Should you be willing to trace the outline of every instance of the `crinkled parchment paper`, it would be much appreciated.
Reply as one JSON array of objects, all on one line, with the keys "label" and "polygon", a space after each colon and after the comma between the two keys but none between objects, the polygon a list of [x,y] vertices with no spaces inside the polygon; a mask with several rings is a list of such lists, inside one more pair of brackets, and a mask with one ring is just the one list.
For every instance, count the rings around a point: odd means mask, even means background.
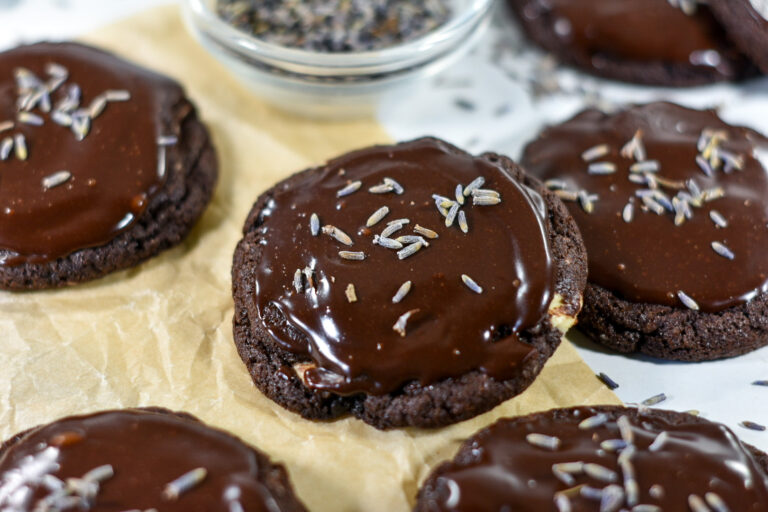
[{"label": "crinkled parchment paper", "polygon": [[287,466],[298,493],[312,511],[407,511],[413,502],[419,483],[434,464],[453,455],[460,441],[499,417],[576,404],[617,403],[616,397],[600,384],[569,343],[565,342],[526,393],[473,420],[435,431],[409,429],[382,433],[352,418],[323,424],[307,421],[278,407],[256,391],[234,348],[231,325],[233,310],[230,286],[231,256],[247,213],[258,194],[287,175],[349,149],[389,140],[386,134],[372,121],[329,125],[285,116],[257,101],[187,35],[176,8],[153,10],[90,35],[87,40],[176,78],[184,84],[212,132],[220,159],[221,179],[212,205],[186,242],[139,267],[70,289],[29,293],[0,293],[0,437],[5,438],[20,430],[70,414],[110,408],[154,405],[187,411],[250,442]]}]

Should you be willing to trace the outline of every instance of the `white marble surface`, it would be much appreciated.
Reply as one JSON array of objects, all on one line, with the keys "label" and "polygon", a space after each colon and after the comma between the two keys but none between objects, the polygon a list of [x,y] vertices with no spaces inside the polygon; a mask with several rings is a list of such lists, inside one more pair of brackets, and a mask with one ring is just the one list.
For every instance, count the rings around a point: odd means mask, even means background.
[{"label": "white marble surface", "polygon": [[[405,139],[427,134],[443,137],[474,152],[493,149],[517,158],[523,145],[532,139],[543,125],[565,119],[596,97],[596,91],[600,91],[601,101],[645,101],[655,99],[669,99],[693,106],[718,106],[727,121],[749,125],[768,134],[768,79],[761,79],[737,86],[723,85],[686,90],[673,90],[633,87],[597,80],[574,71],[563,70],[554,75],[561,91],[538,96],[532,93],[531,78],[549,76],[547,59],[525,45],[503,11],[495,17],[494,25],[475,50],[450,70],[437,77],[422,93],[399,100],[379,116],[394,139]],[[616,391],[625,402],[638,402],[662,392],[670,398],[658,406],[679,410],[699,409],[704,417],[728,424],[746,441],[768,451],[768,432],[754,432],[737,425],[744,419],[768,425],[768,388],[750,385],[753,380],[768,379],[768,348],[731,360],[694,364],[669,363],[642,357],[628,357],[607,352],[582,337],[577,337],[578,350],[596,372],[605,372],[621,385]],[[68,38],[154,5],[173,3],[166,0],[0,0],[0,48],[34,40]]]},{"label": "white marble surface", "polygon": [[94,29],[104,24],[138,12],[152,6],[167,4],[176,2],[172,0],[0,0],[0,48],[5,48],[24,42],[31,42],[45,39],[53,40],[70,38]]}]

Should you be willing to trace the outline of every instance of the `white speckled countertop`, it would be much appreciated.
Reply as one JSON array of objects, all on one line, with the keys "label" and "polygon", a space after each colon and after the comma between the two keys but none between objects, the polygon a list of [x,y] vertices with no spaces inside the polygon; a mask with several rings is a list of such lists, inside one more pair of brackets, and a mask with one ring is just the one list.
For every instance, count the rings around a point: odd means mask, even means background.
[{"label": "white speckled countertop", "polygon": [[[584,106],[586,98],[594,98],[596,90],[605,101],[641,101],[668,99],[696,107],[719,107],[722,117],[728,121],[749,126],[768,134],[768,79],[764,78],[737,85],[721,85],[683,90],[635,87],[595,79],[571,70],[561,70],[555,75],[561,90],[538,97],[530,92],[530,79],[547,66],[548,60],[524,44],[511,20],[502,11],[477,48],[451,69],[435,78],[424,91],[388,107],[379,118],[394,139],[406,139],[429,134],[444,138],[474,152],[493,150],[517,157],[524,144],[532,139],[543,125],[566,119]],[[748,430],[738,424],[745,419],[768,426],[768,388],[751,385],[754,380],[768,379],[768,347],[735,359],[703,363],[670,363],[639,356],[630,357],[610,353],[577,335],[576,343],[580,353],[595,372],[605,372],[621,385],[615,392],[627,403],[638,402],[662,392],[669,397],[657,407],[681,410],[697,409],[706,418],[726,423],[746,441],[768,451],[768,433]],[[175,3],[163,0],[0,0],[0,50],[24,42],[72,37],[155,5]]]}]

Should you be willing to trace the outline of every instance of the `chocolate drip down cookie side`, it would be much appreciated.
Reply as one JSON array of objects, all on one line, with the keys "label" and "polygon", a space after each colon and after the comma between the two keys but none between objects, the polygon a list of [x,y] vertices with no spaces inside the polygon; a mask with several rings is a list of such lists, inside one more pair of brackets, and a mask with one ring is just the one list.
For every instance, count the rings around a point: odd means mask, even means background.
[{"label": "chocolate drip down cookie side", "polygon": [[0,446],[0,509],[13,512],[56,511],[121,512],[131,510],[161,510],[165,512],[304,512],[305,508],[295,496],[286,472],[282,466],[271,463],[267,456],[233,436],[204,424],[190,415],[156,408],[105,411],[81,416],[72,416],[22,432]]},{"label": "chocolate drip down cookie side", "polygon": [[764,137],[746,128],[728,125],[713,111],[697,111],[667,102],[628,107],[611,115],[590,109],[559,125],[548,128],[524,150],[523,165],[565,200],[584,237],[589,259],[589,279],[578,327],[598,342],[622,352],[640,352],[660,358],[691,361],[708,360],[739,355],[768,344],[768,194],[768,172],[756,156],[756,146],[767,143]]},{"label": "chocolate drip down cookie side", "polygon": [[252,209],[233,258],[233,291],[235,303],[234,338],[239,352],[258,388],[276,403],[309,419],[331,419],[350,413],[378,428],[437,427],[473,417],[522,392],[534,379],[580,311],[586,275],[586,256],[578,230],[561,201],[507,158],[490,153],[476,158],[442,141],[426,138],[390,146],[377,146],[356,151],[290,177],[262,195]]},{"label": "chocolate drip down cookie side", "polygon": [[15,290],[59,287],[99,278],[111,272],[133,266],[182,241],[210,202],[217,177],[217,161],[207,132],[180,85],[170,79],[127,62],[101,50],[76,43],[38,43],[0,53],[0,288]]},{"label": "chocolate drip down cookie side", "polygon": [[530,39],[565,63],[601,77],[635,83],[665,86],[692,86],[715,82],[736,80],[757,74],[754,66],[732,41],[731,37],[713,15],[708,4],[690,0],[508,0],[522,27]]},{"label": "chocolate drip down cookie side", "polygon": [[729,34],[742,51],[754,61],[763,73],[768,73],[768,2],[764,0],[721,0],[714,2],[710,2],[710,8],[718,19],[727,29]]},{"label": "chocolate drip down cookie side", "polygon": [[500,510],[555,512],[635,511],[640,512],[685,511],[722,511],[759,512],[768,509],[768,455],[742,442],[727,427],[688,414],[669,411],[603,406],[559,409],[517,418],[503,419],[476,434],[465,442],[454,459],[437,467],[421,486],[415,512],[496,512]]}]

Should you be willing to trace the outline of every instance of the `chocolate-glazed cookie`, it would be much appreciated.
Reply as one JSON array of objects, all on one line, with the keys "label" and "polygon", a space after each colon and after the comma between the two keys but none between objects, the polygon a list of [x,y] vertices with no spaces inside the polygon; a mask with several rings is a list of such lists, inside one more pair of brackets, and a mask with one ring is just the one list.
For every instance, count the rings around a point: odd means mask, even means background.
[{"label": "chocolate-glazed cookie", "polygon": [[727,427],[686,414],[667,411],[604,406],[560,409],[513,419],[502,419],[466,441],[453,461],[442,464],[432,472],[421,488],[415,510],[419,512],[509,511],[574,512],[634,510],[639,511],[722,511],[758,512],[768,509],[768,456],[752,447],[741,443]]},{"label": "chocolate-glazed cookie", "polygon": [[753,60],[764,73],[768,73],[768,2],[764,0],[721,0],[710,3],[711,9],[720,22],[725,26],[731,39],[739,46],[741,50]]},{"label": "chocolate-glazed cookie", "polygon": [[17,289],[57,287],[97,278],[116,270],[132,266],[182,241],[210,200],[217,175],[215,155],[206,132],[180,85],[168,78],[129,63],[100,50],[75,43],[44,43],[19,47],[0,54],[0,288]]},{"label": "chocolate-glazed cookie", "polygon": [[630,107],[611,115],[589,109],[562,124],[547,129],[525,149],[523,163],[530,172],[546,181],[567,204],[582,232],[589,255],[589,281],[579,327],[600,342],[623,352],[640,351],[663,359],[702,360],[738,355],[768,343],[768,261],[764,256],[768,248],[768,173],[754,154],[755,144],[765,144],[764,138],[749,129],[725,124],[714,111],[695,111],[667,102]]},{"label": "chocolate-glazed cookie", "polygon": [[235,343],[256,384],[270,399],[308,418],[327,419],[350,413],[379,428],[408,426],[435,427],[470,418],[521,392],[532,382],[579,311],[586,267],[585,255],[578,231],[561,202],[538,182],[530,181],[512,161],[492,153],[475,158],[442,141],[427,138],[391,146],[378,146],[356,151],[291,177],[263,194],[253,206],[234,256],[233,277]]},{"label": "chocolate-glazed cookie", "polygon": [[69,417],[18,434],[0,447],[0,508],[17,512],[30,512],[39,510],[113,512],[133,510],[161,510],[165,512],[230,512],[234,511],[279,512],[300,512],[306,510],[295,496],[284,467],[271,463],[266,456],[227,433],[207,426],[188,414],[171,412],[163,409],[126,409]]},{"label": "chocolate-glazed cookie", "polygon": [[732,43],[706,5],[686,0],[677,3],[666,0],[509,0],[527,35],[534,41],[564,62],[599,76],[623,81],[653,85],[686,86],[738,79],[755,73],[751,64]]}]

